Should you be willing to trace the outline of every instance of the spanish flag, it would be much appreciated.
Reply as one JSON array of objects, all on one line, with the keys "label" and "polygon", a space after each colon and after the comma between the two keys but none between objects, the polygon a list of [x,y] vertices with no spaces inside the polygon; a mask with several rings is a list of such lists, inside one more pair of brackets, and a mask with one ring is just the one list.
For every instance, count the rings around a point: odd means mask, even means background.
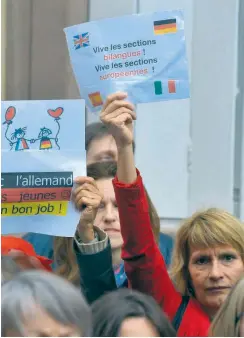
[{"label": "spanish flag", "polygon": [[176,19],[174,18],[175,19],[171,19],[156,21],[154,21],[154,34],[159,35],[170,33],[175,33],[177,32],[177,28]]},{"label": "spanish flag", "polygon": [[100,92],[96,92],[92,93],[88,95],[91,102],[94,108],[95,107],[103,105],[103,102]]}]

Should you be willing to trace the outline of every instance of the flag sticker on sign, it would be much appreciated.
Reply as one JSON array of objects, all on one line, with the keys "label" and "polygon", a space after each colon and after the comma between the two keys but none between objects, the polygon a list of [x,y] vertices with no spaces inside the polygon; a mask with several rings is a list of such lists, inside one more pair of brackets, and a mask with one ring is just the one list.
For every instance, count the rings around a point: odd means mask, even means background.
[{"label": "flag sticker on sign", "polygon": [[[154,89],[155,95],[162,95],[164,93],[163,88],[163,83],[160,81],[154,81]],[[176,81],[174,80],[168,80],[167,84],[168,88],[168,93],[171,94],[176,93]]]},{"label": "flag sticker on sign", "polygon": [[103,102],[100,92],[96,92],[92,93],[88,95],[91,102],[94,108],[95,107],[103,105]]},{"label": "flag sticker on sign", "polygon": [[171,33],[175,33],[177,32],[177,28],[176,19],[174,18],[175,19],[171,19],[156,21],[154,21],[154,34],[159,35],[161,35]]},{"label": "flag sticker on sign", "polygon": [[176,81],[174,80],[168,80],[168,92],[171,93],[176,93]]},{"label": "flag sticker on sign", "polygon": [[83,47],[88,47],[90,45],[89,40],[89,33],[87,32],[85,33],[84,33],[77,35],[73,36],[73,38],[74,46],[75,50],[79,49]]},{"label": "flag sticker on sign", "polygon": [[160,81],[155,81],[154,83],[155,95],[159,95],[163,94],[162,86],[162,82]]}]

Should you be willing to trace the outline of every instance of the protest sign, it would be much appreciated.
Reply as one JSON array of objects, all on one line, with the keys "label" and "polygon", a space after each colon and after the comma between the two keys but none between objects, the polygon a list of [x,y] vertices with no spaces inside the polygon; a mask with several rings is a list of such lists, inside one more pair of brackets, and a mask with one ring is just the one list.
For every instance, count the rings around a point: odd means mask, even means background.
[{"label": "protest sign", "polygon": [[29,232],[34,232],[59,236],[73,236],[80,216],[70,201],[71,193],[75,176],[86,174],[85,129],[85,104],[83,100],[51,100],[47,101],[2,101],[2,146],[1,150],[2,160],[1,187],[1,198],[2,234]]},{"label": "protest sign", "polygon": [[71,62],[81,95],[90,111],[95,112],[100,110],[108,94],[118,91],[124,91],[128,93],[128,98],[133,104],[167,100],[173,100],[189,98],[189,86],[183,13],[177,10],[162,12],[130,15],[122,17],[105,19],[94,22],[90,22],[69,27],[64,29],[66,36]]}]

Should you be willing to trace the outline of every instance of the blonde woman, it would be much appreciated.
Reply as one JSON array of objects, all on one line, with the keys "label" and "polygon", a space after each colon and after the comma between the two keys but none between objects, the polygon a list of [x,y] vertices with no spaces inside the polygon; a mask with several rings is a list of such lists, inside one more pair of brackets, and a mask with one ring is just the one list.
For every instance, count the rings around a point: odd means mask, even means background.
[{"label": "blonde woman", "polygon": [[162,256],[159,251],[152,232],[147,201],[141,175],[135,166],[132,148],[133,132],[133,122],[136,118],[134,106],[126,100],[127,94],[119,92],[109,96],[100,115],[102,122],[106,125],[116,142],[118,150],[118,163],[117,176],[113,181],[120,219],[121,229],[123,240],[122,257],[125,263],[125,270],[129,283],[132,288],[153,296],[173,322],[179,336],[207,336],[211,320],[218,310],[241,275],[244,271],[244,225],[237,219],[225,211],[212,209],[197,213],[188,219],[180,228],[177,233],[172,265],[172,273],[170,278]]},{"label": "blonde woman", "polygon": [[221,308],[217,314],[211,326],[210,332],[210,336],[217,337],[244,337],[244,276],[243,276],[229,294],[226,300]]}]

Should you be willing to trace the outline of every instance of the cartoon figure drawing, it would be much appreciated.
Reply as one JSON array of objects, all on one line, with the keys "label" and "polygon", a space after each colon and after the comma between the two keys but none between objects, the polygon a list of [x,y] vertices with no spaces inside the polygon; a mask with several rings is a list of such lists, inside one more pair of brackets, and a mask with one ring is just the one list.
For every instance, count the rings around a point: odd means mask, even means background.
[{"label": "cartoon figure drawing", "polygon": [[11,134],[11,138],[10,140],[8,136],[8,132],[10,125],[14,122],[12,121],[16,114],[16,110],[15,107],[11,106],[6,110],[5,117],[5,121],[2,125],[7,124],[7,127],[5,133],[5,137],[9,142],[11,149],[9,150],[12,150],[14,145],[15,145],[15,151],[19,151],[29,149],[28,141],[33,143],[33,140],[28,140],[30,139],[25,138],[26,132],[27,127],[15,129],[15,131]]},{"label": "cartoon figure drawing", "polygon": [[60,122],[59,124],[60,116],[61,116],[63,112],[63,108],[61,107],[59,107],[54,110],[50,109],[48,109],[48,114],[52,117],[53,117],[55,122],[57,123],[58,127],[58,128],[55,139],[56,144],[59,150],[60,148],[60,147],[58,143],[58,137],[60,130]]},{"label": "cartoon figure drawing", "polygon": [[15,151],[28,150],[29,148],[28,142],[33,143],[39,140],[40,141],[39,150],[45,150],[52,149],[53,145],[52,140],[54,140],[59,150],[61,149],[58,143],[58,137],[60,130],[60,125],[59,121],[61,116],[63,112],[63,108],[59,107],[54,110],[50,109],[47,110],[48,114],[52,117],[57,124],[58,128],[57,132],[55,137],[51,137],[52,133],[52,130],[46,127],[41,128],[37,138],[35,139],[29,139],[25,138],[27,127],[20,128],[16,129],[11,135],[11,140],[8,136],[8,132],[10,125],[14,122],[12,121],[16,114],[16,110],[14,106],[10,106],[6,111],[5,116],[5,121],[2,125],[7,124],[7,127],[5,133],[5,137],[8,141],[12,150],[15,144]]},{"label": "cartoon figure drawing", "polygon": [[[25,126],[24,128],[20,128],[16,129],[15,130],[11,135],[11,139],[10,143],[11,149],[11,151],[15,143],[15,151],[19,151],[29,149],[29,147],[27,141],[29,141],[33,143],[33,140],[30,140],[25,138],[26,130],[27,129]],[[15,142],[12,142],[13,141]]]},{"label": "cartoon figure drawing", "polygon": [[58,125],[58,129],[55,137],[50,137],[50,136],[52,133],[52,131],[48,128],[45,127],[41,128],[37,139],[33,140],[36,142],[38,140],[40,140],[40,144],[39,149],[42,150],[47,150],[52,148],[53,147],[52,142],[51,140],[55,140],[55,142],[59,150],[60,150],[60,147],[58,143],[58,135],[60,131],[60,123],[59,125],[60,116],[63,112],[63,108],[59,107],[54,110],[49,109],[48,112],[49,115],[54,118],[54,120],[57,124]]},{"label": "cartoon figure drawing", "polygon": [[51,140],[55,140],[56,144],[57,144],[58,139],[56,138],[50,137],[50,136],[52,133],[53,132],[49,129],[45,127],[44,127],[42,128],[41,128],[37,139],[35,139],[35,141],[40,140],[40,144],[39,149],[41,150],[45,150],[50,149],[52,148],[52,144]]}]

